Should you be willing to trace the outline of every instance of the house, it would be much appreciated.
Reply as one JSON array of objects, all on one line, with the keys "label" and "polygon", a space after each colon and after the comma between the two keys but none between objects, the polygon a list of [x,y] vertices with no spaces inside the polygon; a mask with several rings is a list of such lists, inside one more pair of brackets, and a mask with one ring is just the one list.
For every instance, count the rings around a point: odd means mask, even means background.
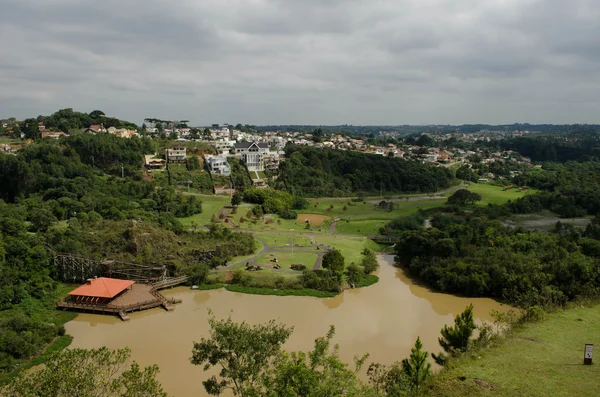
[{"label": "house", "polygon": [[245,164],[249,171],[264,171],[265,167],[264,160],[265,154],[269,153],[269,147],[267,143],[247,142],[243,142],[241,143],[237,143],[235,146],[236,157],[240,158]]},{"label": "house", "polygon": [[185,163],[186,161],[186,148],[184,147],[174,147],[166,150],[166,155],[167,163],[170,164],[178,164]]},{"label": "house", "polygon": [[38,121],[38,128],[41,132],[42,131],[46,129],[44,122],[40,121],[39,123]]},{"label": "house", "polygon": [[61,131],[54,131],[45,130],[41,131],[41,137],[44,138],[48,137],[49,138],[58,139],[62,136],[65,136],[65,133]]},{"label": "house", "polygon": [[12,147],[10,145],[4,144],[0,144],[0,153],[8,154],[12,153]]},{"label": "house", "polygon": [[144,158],[144,165],[147,170],[160,170],[165,168],[166,166],[166,162],[165,160],[161,158],[157,158],[156,159],[154,155],[145,155]]},{"label": "house", "polygon": [[205,159],[209,168],[211,172],[216,174],[228,176],[232,173],[226,156],[222,155],[205,155]]},{"label": "house", "polygon": [[103,124],[98,124],[100,125],[91,125],[83,132],[87,133],[91,133],[94,134],[100,132],[106,132],[108,131],[104,128]]},{"label": "house", "polygon": [[264,157],[265,169],[272,171],[276,171],[278,170],[281,159],[281,157],[279,153],[275,152],[267,152]]},{"label": "house", "polygon": [[214,141],[210,141],[209,144],[213,146],[219,154],[222,154],[229,153],[230,150],[235,147],[235,145],[236,141],[227,139],[219,139]]}]

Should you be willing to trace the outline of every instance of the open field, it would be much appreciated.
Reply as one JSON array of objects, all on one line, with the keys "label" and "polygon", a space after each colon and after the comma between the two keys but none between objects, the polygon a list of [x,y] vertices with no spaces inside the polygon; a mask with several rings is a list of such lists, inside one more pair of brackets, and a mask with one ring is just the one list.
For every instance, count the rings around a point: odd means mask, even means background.
[{"label": "open field", "polygon": [[[264,240],[269,246],[274,247],[283,247],[289,244],[291,249],[292,240],[292,236],[290,230],[286,233],[273,233],[269,234],[265,233],[256,233],[255,236]],[[312,243],[308,237],[300,235],[296,231],[293,237],[293,241],[295,246],[310,246]]]},{"label": "open field", "polygon": [[[501,397],[526,396],[530,397],[563,396],[591,397],[599,395],[600,364],[596,363],[590,366],[582,365],[585,343],[600,345],[600,305],[592,308],[576,308],[551,314],[541,323],[528,324],[492,348],[479,353],[474,357],[469,356],[458,361],[455,368],[444,370],[434,379],[433,387],[427,396],[452,397],[472,396]],[[474,383],[474,379],[481,379],[493,388],[489,390]]]},{"label": "open field", "polygon": [[262,255],[255,259],[254,261],[258,264],[271,267],[277,263],[270,261],[275,258],[276,258],[282,269],[290,269],[292,264],[304,264],[308,269],[312,269],[317,259],[317,255],[309,253],[299,252],[293,252],[293,256],[291,252],[274,252]]},{"label": "open field", "polygon": [[184,226],[191,226],[193,221],[196,226],[202,226],[210,224],[212,215],[218,216],[219,212],[224,206],[229,204],[231,200],[229,196],[203,195],[195,195],[202,200],[202,213],[194,215],[190,217],[179,219]]},{"label": "open field", "polygon": [[307,222],[312,226],[319,226],[323,225],[326,221],[330,221],[332,220],[331,216],[322,215],[318,214],[306,213],[298,213],[296,223],[303,225]]},{"label": "open field", "polygon": [[329,246],[339,250],[345,258],[345,264],[348,265],[353,262],[359,263],[362,258],[362,252],[364,248],[368,248],[374,251],[379,251],[383,249],[380,245],[367,238],[359,237],[324,236],[316,236],[315,239],[318,244]]},{"label": "open field", "polygon": [[509,200],[514,200],[524,196],[524,195],[536,193],[538,190],[531,189],[520,191],[517,189],[513,189],[505,190],[501,187],[485,183],[477,183],[479,184],[472,183],[467,189],[482,196],[482,200],[476,204],[480,205],[495,204],[500,205],[505,203]]},{"label": "open field", "polygon": [[381,210],[378,206],[373,206],[371,211],[358,215],[346,217],[352,221],[363,220],[391,220],[398,217],[409,215],[416,212],[420,209],[426,210],[432,208],[439,207],[445,205],[447,199],[431,199],[433,200],[413,201],[404,201],[396,202],[395,205],[397,209],[390,211]]}]

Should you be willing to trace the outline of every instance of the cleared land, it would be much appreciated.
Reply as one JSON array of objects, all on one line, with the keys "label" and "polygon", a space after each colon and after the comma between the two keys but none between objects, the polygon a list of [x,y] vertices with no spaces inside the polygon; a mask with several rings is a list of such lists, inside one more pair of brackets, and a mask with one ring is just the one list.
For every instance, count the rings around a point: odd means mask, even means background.
[{"label": "cleared land", "polygon": [[[599,395],[600,364],[596,363],[590,366],[583,365],[584,344],[589,343],[600,346],[600,305],[592,308],[579,308],[563,311],[549,315],[542,323],[529,324],[494,347],[472,357],[466,357],[458,362],[456,368],[442,371],[435,379],[433,388],[427,396],[454,397],[471,396],[476,397],[481,396],[502,397],[525,396],[531,397],[562,396],[594,397]],[[487,388],[476,385],[475,379],[484,381]]]}]

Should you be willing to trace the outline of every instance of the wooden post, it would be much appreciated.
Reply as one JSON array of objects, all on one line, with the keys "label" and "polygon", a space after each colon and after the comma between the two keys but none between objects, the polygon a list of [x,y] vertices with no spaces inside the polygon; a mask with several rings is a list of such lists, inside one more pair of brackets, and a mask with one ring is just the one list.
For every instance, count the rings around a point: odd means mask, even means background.
[{"label": "wooden post", "polygon": [[593,344],[587,344],[585,345],[584,356],[584,365],[592,365],[593,351]]}]

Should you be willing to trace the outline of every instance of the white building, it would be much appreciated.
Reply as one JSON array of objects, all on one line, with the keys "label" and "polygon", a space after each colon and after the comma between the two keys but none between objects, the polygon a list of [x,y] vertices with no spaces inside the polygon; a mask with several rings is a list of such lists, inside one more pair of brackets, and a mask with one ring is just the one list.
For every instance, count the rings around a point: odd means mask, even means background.
[{"label": "white building", "polygon": [[269,151],[269,147],[267,143],[247,142],[245,143],[238,143],[235,145],[236,157],[240,158],[246,165],[249,171],[264,171],[265,167],[264,157]]},{"label": "white building", "polygon": [[186,148],[184,147],[172,147],[174,148],[167,149],[166,152],[166,157],[167,161],[169,164],[176,163],[185,163],[186,159]]},{"label": "white building", "polygon": [[204,155],[209,169],[212,173],[228,176],[232,173],[226,156],[222,155]]}]

